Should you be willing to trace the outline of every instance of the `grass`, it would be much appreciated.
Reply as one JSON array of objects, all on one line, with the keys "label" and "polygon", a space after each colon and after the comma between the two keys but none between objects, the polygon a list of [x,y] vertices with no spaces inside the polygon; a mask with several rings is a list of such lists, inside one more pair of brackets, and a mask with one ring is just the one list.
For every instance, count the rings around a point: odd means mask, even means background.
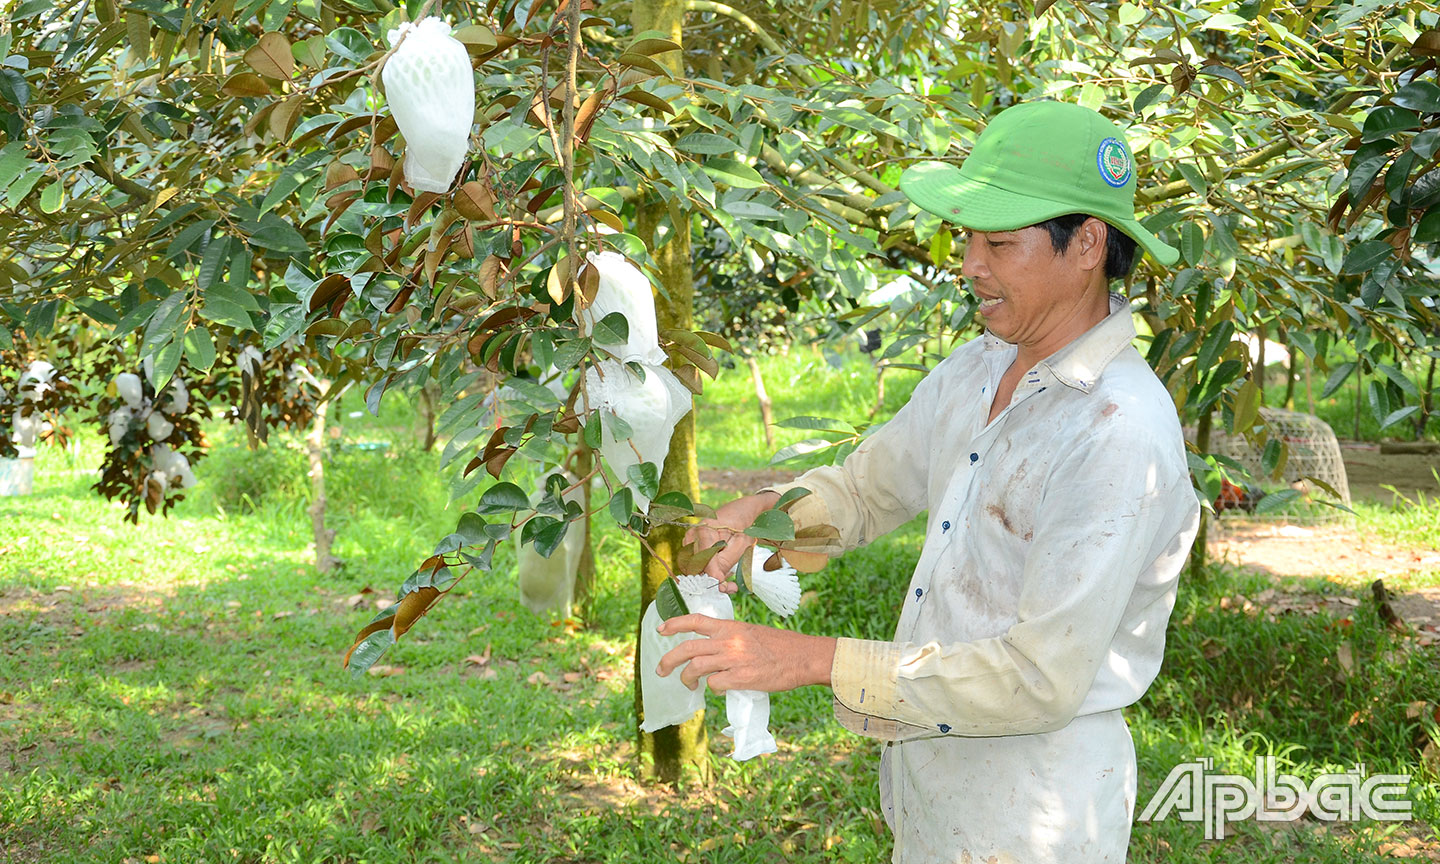
[{"label": "grass", "polygon": [[[411,413],[402,402],[386,402],[381,418],[351,417],[348,400],[339,416],[347,440],[381,440],[385,450],[332,452],[327,476],[343,571],[321,578],[308,566],[303,458],[278,441],[267,451],[248,453],[228,430],[216,430],[216,452],[196,467],[203,481],[168,519],[147,518],[135,529],[86,488],[99,452],[41,453],[34,496],[0,500],[0,862],[387,862],[882,861],[891,853],[875,786],[877,749],[833,723],[828,695],[815,688],[776,696],[772,718],[782,753],[742,765],[728,760],[725,739],[711,738],[719,778],[711,788],[651,789],[638,784],[631,715],[632,636],[637,614],[634,545],[597,519],[598,586],[593,619],[581,630],[531,616],[517,601],[508,548],[494,573],[473,575],[382,661],[390,674],[353,679],[339,669],[339,656],[373,609],[456,521],[429,455],[410,444]],[[1166,665],[1151,692],[1128,712],[1140,762],[1142,806],[1173,765],[1203,755],[1248,774],[1254,752],[1283,751],[1301,777],[1363,759],[1370,771],[1413,772],[1416,819],[1397,830],[1435,844],[1440,792],[1418,754],[1440,732],[1409,707],[1440,695],[1440,653],[1381,628],[1368,604],[1331,613],[1325,597],[1365,597],[1364,581],[1299,580],[1279,586],[1252,574],[1217,566],[1207,583],[1185,585],[1171,623]],[[1392,825],[1240,824],[1226,841],[1204,841],[1199,825],[1173,820],[1135,826],[1132,861],[1378,861]],[[923,528],[917,521],[806,580],[814,595],[788,625],[806,631],[889,639],[905,578],[919,556]],[[864,417],[874,399],[874,379],[863,359],[850,358],[837,370],[805,348],[765,364],[777,416]],[[748,375],[742,366],[708,388],[699,415],[702,465],[759,468],[767,461]],[[1397,542],[1422,539],[1435,502],[1359,518],[1393,525]],[[1315,599],[1318,611],[1266,620],[1260,599],[1267,588]],[[898,371],[887,384],[886,410],[902,402],[915,376]],[[742,618],[767,620],[757,608],[741,606]]]}]

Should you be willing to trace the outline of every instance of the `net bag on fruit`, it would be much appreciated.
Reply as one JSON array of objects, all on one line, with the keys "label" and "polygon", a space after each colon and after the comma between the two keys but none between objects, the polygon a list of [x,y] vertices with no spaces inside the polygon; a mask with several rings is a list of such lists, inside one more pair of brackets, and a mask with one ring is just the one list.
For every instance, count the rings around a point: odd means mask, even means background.
[{"label": "net bag on fruit", "polygon": [[438,17],[428,17],[415,24],[404,23],[386,35],[391,47],[399,46],[386,62],[381,72],[387,101],[406,144],[404,160],[404,178],[414,190],[442,193],[448,190],[467,153],[475,108],[475,89],[472,65],[464,45],[450,36],[451,26]]},{"label": "net bag on fruit", "polygon": [[[647,609],[641,632],[642,700],[644,709],[643,731],[649,731],[685,722],[704,706],[703,693],[709,676],[703,677],[694,692],[684,686],[679,668],[663,679],[654,672],[664,654],[688,640],[707,637],[691,633],[662,636],[655,631],[661,620],[653,602]],[[734,741],[733,759],[742,761],[777,750],[776,743],[768,728],[770,707],[769,694],[758,691],[731,690],[726,692],[727,727],[722,731]],[[723,620],[732,620],[734,616],[733,604],[729,596],[720,591],[718,582],[707,575],[681,575],[674,580],[689,612]]]},{"label": "net bag on fruit", "polygon": [[578,313],[582,336],[591,337],[595,324],[611,313],[618,312],[624,316],[628,325],[628,336],[623,344],[599,345],[601,349],[623,361],[632,360],[653,364],[663,363],[666,357],[659,344],[657,321],[651,285],[643,273],[620,254],[608,251],[589,255],[589,260],[600,276],[594,298],[589,305]]},{"label": "net bag on fruit", "polygon": [[584,407],[587,412],[602,411],[619,418],[628,427],[628,432],[602,413],[600,455],[619,481],[630,487],[641,510],[648,510],[649,497],[640,492],[627,476],[628,468],[646,461],[661,469],[669,450],[674,427],[692,408],[692,394],[670,370],[658,365],[642,363],[643,377],[628,366],[617,361],[603,360],[586,372]]}]

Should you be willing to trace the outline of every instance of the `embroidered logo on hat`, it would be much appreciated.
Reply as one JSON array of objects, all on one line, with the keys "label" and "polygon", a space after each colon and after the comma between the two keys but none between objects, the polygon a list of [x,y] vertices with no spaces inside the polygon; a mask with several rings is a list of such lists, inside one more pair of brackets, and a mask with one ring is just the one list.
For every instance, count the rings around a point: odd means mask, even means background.
[{"label": "embroidered logo on hat", "polygon": [[1101,177],[1109,185],[1116,188],[1124,186],[1132,174],[1132,164],[1129,154],[1122,142],[1113,137],[1104,139],[1099,146],[1097,154],[1097,163]]}]

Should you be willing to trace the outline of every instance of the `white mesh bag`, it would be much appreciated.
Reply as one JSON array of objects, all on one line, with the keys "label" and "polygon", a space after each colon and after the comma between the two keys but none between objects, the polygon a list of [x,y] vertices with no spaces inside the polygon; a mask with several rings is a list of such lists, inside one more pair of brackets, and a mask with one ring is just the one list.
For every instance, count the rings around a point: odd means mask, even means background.
[{"label": "white mesh bag", "polygon": [[801,594],[797,572],[794,568],[784,564],[774,571],[766,570],[764,564],[776,553],[770,549],[756,544],[752,549],[749,588],[769,608],[778,615],[787,617],[795,612],[798,607]]},{"label": "white mesh bag", "polygon": [[648,512],[649,498],[634,488],[627,478],[628,467],[644,462],[650,462],[661,468],[668,453],[674,427],[692,408],[692,394],[669,369],[656,365],[642,364],[645,374],[643,380],[622,363],[605,360],[586,371],[585,411],[604,410],[617,416],[630,426],[630,438],[616,438],[613,425],[602,418],[601,456],[617,478],[631,488],[638,506]]},{"label": "white mesh bag", "polygon": [[590,337],[594,324],[613,312],[619,312],[627,319],[628,337],[625,343],[598,347],[622,360],[633,360],[653,364],[663,363],[666,358],[659,344],[657,322],[651,285],[643,273],[620,254],[608,251],[588,256],[600,276],[593,302],[578,314],[582,335]]},{"label": "white mesh bag", "polygon": [[[731,756],[738,761],[744,761],[763,754],[775,752],[777,747],[774,737],[769,731],[770,697],[764,691],[730,690],[726,692],[726,718],[728,724],[722,733],[732,738],[734,748]],[[719,590],[719,583],[707,575],[681,575],[675,579],[688,608],[692,612],[723,620],[732,620],[734,616],[733,603],[730,597]]]},{"label": "white mesh bag", "polygon": [[414,190],[442,193],[448,190],[467,152],[475,108],[474,72],[464,45],[450,36],[451,26],[438,17],[428,17],[416,24],[404,23],[386,35],[392,48],[404,33],[405,39],[381,69],[386,97],[405,142],[404,171],[406,180]]},{"label": "white mesh bag", "polygon": [[[539,615],[553,611],[567,618],[570,614],[574,599],[574,587],[578,569],[585,545],[585,524],[582,519],[570,523],[561,542],[547,560],[535,550],[533,543],[521,545],[517,554],[518,566],[518,581],[522,603],[533,613]],[[584,486],[578,486],[563,494],[562,501],[584,504]],[[543,495],[543,476],[538,492]],[[567,480],[574,480],[567,475]]]},{"label": "white mesh bag", "polygon": [[678,725],[688,720],[704,707],[704,681],[693,691],[684,685],[679,669],[662,678],[655,672],[660,660],[669,651],[688,640],[705,637],[690,633],[662,636],[656,629],[662,621],[653,601],[645,612],[641,625],[640,643],[641,661],[641,678],[640,683],[644,716],[641,726],[642,731],[653,732],[667,726]]}]

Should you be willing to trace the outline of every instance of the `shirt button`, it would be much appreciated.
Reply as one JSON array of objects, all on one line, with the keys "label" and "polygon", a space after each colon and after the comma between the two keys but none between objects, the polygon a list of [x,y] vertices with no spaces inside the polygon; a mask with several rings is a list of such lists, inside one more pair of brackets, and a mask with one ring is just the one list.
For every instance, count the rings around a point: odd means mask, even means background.
[{"label": "shirt button", "polygon": [[951,527],[951,522],[947,520],[942,522],[942,531],[948,531]]},{"label": "shirt button", "polygon": [[972,452],[969,457],[971,463],[973,464],[979,461],[979,456],[977,452]]}]

